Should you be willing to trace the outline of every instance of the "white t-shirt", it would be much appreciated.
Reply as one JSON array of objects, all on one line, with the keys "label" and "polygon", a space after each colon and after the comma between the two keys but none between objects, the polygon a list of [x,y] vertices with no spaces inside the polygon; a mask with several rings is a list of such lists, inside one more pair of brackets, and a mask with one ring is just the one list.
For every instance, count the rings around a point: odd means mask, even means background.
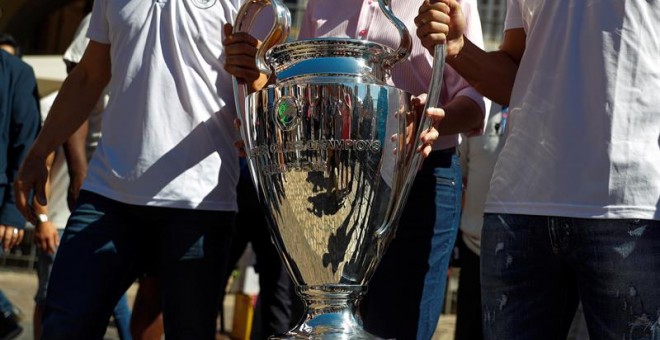
[{"label": "white t-shirt", "polygon": [[622,0],[509,0],[505,29],[524,28],[526,35],[526,49],[520,64],[511,99],[507,140],[496,165],[486,206],[486,212],[576,217],[581,218],[623,218],[660,219],[660,94],[660,41],[660,7],[656,1]]},{"label": "white t-shirt", "polygon": [[[59,229],[64,229],[70,214],[67,201],[68,188],[69,184],[69,175],[65,156],[62,148],[60,146],[57,150],[55,159],[50,170],[50,192],[48,198],[48,217],[55,227]],[[58,93],[56,91],[40,99],[40,107],[42,119],[44,122]]]},{"label": "white t-shirt", "polygon": [[462,232],[462,238],[466,246],[476,254],[480,254],[481,234],[483,225],[484,207],[495,163],[504,144],[504,125],[501,109],[502,108],[493,102],[484,134],[479,136],[463,139],[458,148],[461,162],[462,177],[467,179],[467,183],[464,187],[464,202],[461,215],[460,228]]},{"label": "white t-shirt", "polygon": [[96,0],[88,33],[90,39],[111,46],[112,75],[109,87],[110,99],[103,115],[102,136],[91,162],[88,176],[82,188],[128,204],[211,210],[237,210],[235,189],[238,178],[238,152],[232,143],[239,138],[232,121],[236,117],[230,75],[224,71],[223,24],[232,22],[240,4],[240,0]]}]

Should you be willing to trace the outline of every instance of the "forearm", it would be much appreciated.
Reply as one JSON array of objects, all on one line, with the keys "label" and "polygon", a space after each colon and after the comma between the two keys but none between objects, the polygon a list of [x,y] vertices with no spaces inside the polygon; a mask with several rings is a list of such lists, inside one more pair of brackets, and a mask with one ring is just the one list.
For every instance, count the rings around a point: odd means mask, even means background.
[{"label": "forearm", "polygon": [[518,67],[517,62],[508,54],[501,50],[489,52],[483,50],[475,45],[465,37],[463,47],[458,55],[454,57],[448,57],[446,62],[450,65],[478,91],[486,97],[502,105],[508,105],[510,98]]},{"label": "forearm", "polygon": [[54,151],[56,147],[63,144],[88,118],[90,113],[95,105],[107,83],[107,79],[103,80],[96,79],[80,68],[76,67],[65,80],[44,124],[43,128],[32,148],[32,152],[35,156],[44,158],[49,154]]},{"label": "forearm", "polygon": [[442,108],[446,112],[444,117],[437,126],[438,133],[441,135],[449,135],[468,132],[481,126],[484,118],[484,113],[480,105],[469,97],[465,96],[458,96]]},{"label": "forearm", "polygon": [[[39,203],[35,195],[32,200],[33,212],[37,215],[43,214],[47,216],[48,214],[48,209],[47,205],[43,205]],[[56,156],[56,152],[51,152],[46,158],[45,163],[46,167],[50,173],[53,164]],[[44,188],[47,199],[50,199],[51,187],[50,175],[47,180]]]},{"label": "forearm", "polygon": [[70,177],[79,176],[85,177],[87,169],[87,157],[86,144],[89,126],[88,121],[84,121],[82,125],[67,139],[63,146],[64,154],[66,158],[67,165]]}]

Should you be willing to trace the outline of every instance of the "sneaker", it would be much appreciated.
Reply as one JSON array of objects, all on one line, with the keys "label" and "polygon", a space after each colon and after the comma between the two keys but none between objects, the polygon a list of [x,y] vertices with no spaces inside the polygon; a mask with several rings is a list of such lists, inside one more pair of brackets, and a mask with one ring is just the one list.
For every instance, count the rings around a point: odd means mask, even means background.
[{"label": "sneaker", "polygon": [[9,340],[14,339],[22,333],[23,329],[12,317],[0,316],[0,340]]},{"label": "sneaker", "polygon": [[25,318],[25,314],[18,306],[14,305],[12,305],[12,313],[10,316],[12,319],[18,323],[19,323]]}]

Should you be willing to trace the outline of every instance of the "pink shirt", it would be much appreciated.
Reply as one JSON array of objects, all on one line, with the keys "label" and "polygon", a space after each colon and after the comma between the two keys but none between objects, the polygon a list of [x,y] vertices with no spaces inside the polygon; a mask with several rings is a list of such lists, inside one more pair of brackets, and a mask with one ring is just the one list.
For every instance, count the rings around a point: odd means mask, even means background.
[{"label": "pink shirt", "polygon": [[[380,43],[393,48],[398,48],[400,39],[397,31],[380,9],[377,0],[309,0],[299,35],[299,39],[322,37],[336,37],[362,39]],[[413,49],[409,59],[396,65],[392,70],[392,77],[387,81],[391,85],[416,95],[427,93],[432,69],[432,58],[415,35],[416,27],[413,20],[417,14],[421,1],[413,2],[406,0],[392,0],[392,12],[408,27],[413,39]],[[476,102],[481,108],[485,119],[479,128],[467,134],[482,134],[487,119],[483,97],[447,64],[444,71],[440,102],[445,103],[458,96],[467,96]],[[477,45],[483,46],[483,39],[480,22],[475,0],[464,0],[460,2],[468,22],[466,36]],[[460,143],[460,135],[440,136],[433,149],[444,149],[456,146]]]}]

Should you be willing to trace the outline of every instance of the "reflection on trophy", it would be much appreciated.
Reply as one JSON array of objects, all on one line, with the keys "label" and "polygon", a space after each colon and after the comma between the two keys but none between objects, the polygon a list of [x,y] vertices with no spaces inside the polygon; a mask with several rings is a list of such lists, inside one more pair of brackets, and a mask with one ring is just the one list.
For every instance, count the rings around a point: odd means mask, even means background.
[{"label": "reflection on trophy", "polygon": [[367,284],[394,233],[396,224],[419,163],[416,141],[423,122],[412,110],[410,94],[386,84],[385,80],[392,65],[406,58],[411,47],[411,39],[404,25],[394,16],[385,0],[380,0],[380,7],[400,33],[401,42],[397,49],[366,41],[349,39],[315,39],[284,43],[290,24],[288,9],[277,0],[249,0],[239,11],[234,31],[247,31],[259,11],[268,6],[274,9],[276,23],[257,54],[257,66],[265,73],[275,72],[277,83],[247,96],[245,86],[234,82],[241,123],[241,133],[245,144],[250,170],[258,189],[261,203],[267,212],[273,239],[306,306],[305,316],[293,330],[270,339],[375,339],[362,328],[356,305],[367,290]]}]

